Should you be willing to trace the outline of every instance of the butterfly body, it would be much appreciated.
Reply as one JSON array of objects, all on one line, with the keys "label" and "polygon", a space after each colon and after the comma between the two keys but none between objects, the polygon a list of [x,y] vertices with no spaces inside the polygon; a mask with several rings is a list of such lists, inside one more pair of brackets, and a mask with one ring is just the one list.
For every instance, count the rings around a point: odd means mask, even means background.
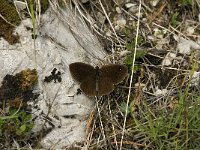
[{"label": "butterfly body", "polygon": [[127,66],[115,64],[107,65],[102,66],[101,68],[97,67],[94,68],[93,66],[81,62],[77,62],[69,65],[70,72],[72,76],[76,81],[80,83],[80,88],[86,95],[91,96],[97,96],[106,95],[113,91],[114,87],[114,84],[118,84],[119,83],[127,76],[128,72]]}]

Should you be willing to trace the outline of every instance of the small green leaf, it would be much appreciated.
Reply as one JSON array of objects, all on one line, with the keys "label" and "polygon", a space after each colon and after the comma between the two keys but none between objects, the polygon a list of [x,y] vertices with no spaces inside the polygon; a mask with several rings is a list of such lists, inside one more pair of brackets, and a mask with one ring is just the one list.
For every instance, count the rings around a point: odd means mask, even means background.
[{"label": "small green leaf", "polygon": [[140,70],[141,66],[137,64],[135,64],[134,69],[134,73],[139,70]]},{"label": "small green leaf", "polygon": [[32,119],[32,115],[30,114],[26,114],[28,115],[24,116],[24,122],[27,122],[31,120]]},{"label": "small green leaf", "polygon": [[26,125],[27,129],[27,133],[28,132],[34,127],[34,123],[31,123]]},{"label": "small green leaf", "polygon": [[178,12],[177,12],[173,14],[171,21],[172,26],[175,27],[178,25],[177,18],[179,14]]},{"label": "small green leaf", "polygon": [[134,42],[132,41],[131,43],[127,43],[126,48],[128,51],[133,51],[134,49]]},{"label": "small green leaf", "polygon": [[128,36],[132,33],[131,32],[129,28],[125,28],[124,31],[125,36],[128,37],[130,37]]},{"label": "small green leaf", "polygon": [[25,124],[23,125],[19,128],[21,133],[25,131],[26,129],[26,125]]},{"label": "small green leaf", "polygon": [[[124,114],[126,111],[126,105],[128,105],[124,102],[122,102],[120,108],[120,109]],[[127,114],[127,115],[130,114],[131,110],[130,112],[130,107],[128,107]]]},{"label": "small green leaf", "polygon": [[136,54],[136,60],[140,58],[143,58],[146,54],[147,56],[147,52],[143,50],[139,50],[141,51],[137,51]]}]

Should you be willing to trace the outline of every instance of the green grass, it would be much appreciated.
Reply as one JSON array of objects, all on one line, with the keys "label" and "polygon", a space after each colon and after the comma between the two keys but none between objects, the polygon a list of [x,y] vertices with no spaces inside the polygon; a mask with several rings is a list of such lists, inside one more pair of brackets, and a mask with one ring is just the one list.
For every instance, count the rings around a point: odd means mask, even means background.
[{"label": "green grass", "polygon": [[[134,140],[135,142],[142,143],[145,145],[144,149],[167,149],[165,150],[171,149],[175,150],[188,149],[200,149],[200,98],[199,93],[195,91],[191,91],[190,88],[191,78],[196,68],[196,64],[194,64],[189,75],[190,80],[187,84],[186,88],[184,90],[180,89],[178,94],[160,101],[161,102],[150,105],[148,104],[150,103],[142,99],[139,105],[133,105],[133,100],[128,109],[129,120],[127,124],[128,130],[128,135],[131,135],[135,137]],[[122,103],[121,109],[123,113],[123,104]]]}]

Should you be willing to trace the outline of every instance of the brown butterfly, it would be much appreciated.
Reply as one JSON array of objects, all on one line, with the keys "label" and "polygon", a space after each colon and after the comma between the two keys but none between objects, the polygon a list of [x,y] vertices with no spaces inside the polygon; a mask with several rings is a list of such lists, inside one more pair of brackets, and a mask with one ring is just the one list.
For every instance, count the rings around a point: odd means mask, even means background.
[{"label": "brown butterfly", "polygon": [[69,65],[69,69],[72,76],[76,81],[80,83],[80,88],[86,95],[91,96],[99,96],[106,95],[113,91],[114,89],[114,84],[118,84],[119,83],[126,77],[128,73],[128,69],[125,65],[113,64],[109,65],[105,65],[100,68],[98,66],[94,68],[93,66],[80,62],[76,62]]}]

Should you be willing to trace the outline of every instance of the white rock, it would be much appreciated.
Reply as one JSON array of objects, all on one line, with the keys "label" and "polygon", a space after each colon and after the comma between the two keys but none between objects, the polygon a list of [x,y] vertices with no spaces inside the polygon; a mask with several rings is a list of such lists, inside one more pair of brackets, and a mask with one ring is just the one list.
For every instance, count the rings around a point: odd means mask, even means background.
[{"label": "white rock", "polygon": [[121,51],[119,52],[119,56],[122,57],[127,56],[127,55],[132,53],[133,52],[126,50]]},{"label": "white rock", "polygon": [[169,52],[165,57],[162,62],[163,67],[164,66],[168,66],[172,65],[174,59],[176,58],[176,54],[172,52]]},{"label": "white rock", "polygon": [[157,96],[161,96],[167,94],[168,90],[166,89],[162,89],[162,90],[157,88],[154,94]]},{"label": "white rock", "polygon": [[200,14],[199,12],[198,17],[199,23],[200,21]]},{"label": "white rock", "polygon": [[112,34],[111,30],[109,28],[106,33],[106,36],[110,37]]},{"label": "white rock", "polygon": [[191,85],[195,86],[199,86],[200,82],[200,72],[197,72],[195,71],[192,77],[191,84]]},{"label": "white rock", "polygon": [[[41,17],[40,35],[34,41],[31,36],[32,33],[26,30],[26,25],[31,25],[32,23],[31,19],[23,20],[21,24],[16,28],[16,32],[20,36],[20,40],[23,39],[23,43],[13,45],[9,45],[4,39],[0,39],[0,68],[1,66],[0,77],[1,82],[5,74],[14,74],[19,72],[24,69],[29,68],[31,69],[36,68],[39,76],[37,90],[41,91],[38,100],[38,104],[40,111],[33,110],[34,114],[38,116],[35,122],[36,124],[34,131],[39,131],[44,123],[43,116],[40,115],[42,111],[44,116],[48,114],[51,121],[56,127],[42,139],[41,146],[46,149],[60,149],[64,147],[69,147],[74,143],[84,141],[86,137],[85,128],[88,115],[94,106],[94,101],[83,94],[76,96],[78,86],[71,77],[69,70],[69,64],[78,61],[89,63],[93,65],[97,64],[100,60],[104,60],[105,56],[106,56],[101,45],[95,36],[91,32],[83,21],[79,19],[79,15],[74,13],[68,6],[66,9],[62,11],[61,18],[50,9],[47,10]],[[58,83],[52,82],[48,84],[43,82],[45,76],[49,76],[54,67],[58,69],[61,72],[62,82]],[[76,117],[72,119],[62,117],[65,115],[75,115]],[[49,111],[49,104],[53,105]],[[62,128],[57,128],[59,124]],[[53,116],[56,116],[60,119],[57,119]]]},{"label": "white rock", "polygon": [[165,30],[161,30],[157,28],[156,28],[152,31],[154,31],[154,36],[158,38],[162,39],[164,35],[165,35],[167,31]]},{"label": "white rock", "polygon": [[81,0],[82,3],[86,3],[90,0]]},{"label": "white rock", "polygon": [[129,12],[134,14],[138,12],[138,10],[137,6],[133,6],[129,8],[128,11]]},{"label": "white rock", "polygon": [[120,26],[118,25],[117,25],[113,28],[117,31],[121,30],[120,29]]},{"label": "white rock", "polygon": [[132,3],[129,3],[125,4],[126,9],[127,8],[130,8],[135,6],[137,5]]},{"label": "white rock", "polygon": [[27,4],[24,2],[16,0],[14,0],[14,4],[18,10],[19,11],[23,10],[27,8]]},{"label": "white rock", "polygon": [[191,40],[188,40],[181,37],[179,38],[176,36],[173,38],[178,42],[177,46],[177,50],[180,52],[178,53],[185,54],[189,55],[190,54],[192,49],[195,50],[200,50],[200,45]]},{"label": "white rock", "polygon": [[172,65],[172,61],[169,59],[167,58],[163,60],[162,63],[163,66],[168,66]]},{"label": "white rock", "polygon": [[172,57],[170,58],[175,59],[176,58],[176,54],[172,52],[169,52],[169,57]]},{"label": "white rock", "polygon": [[97,13],[98,20],[101,24],[105,24],[104,23],[106,19],[106,17],[100,12]]},{"label": "white rock", "polygon": [[151,6],[156,7],[154,6],[158,6],[157,5],[160,0],[150,0],[150,2]]},{"label": "white rock", "polygon": [[146,37],[150,40],[155,40],[155,37],[151,35],[149,35]]},{"label": "white rock", "polygon": [[135,87],[142,87],[142,88],[146,86],[146,84],[142,83],[137,83],[136,82]]},{"label": "white rock", "polygon": [[187,30],[188,35],[192,35],[194,33],[195,27],[188,27]]},{"label": "white rock", "polygon": [[120,16],[116,22],[118,26],[119,26],[123,28],[126,24],[126,19],[122,16]]},{"label": "white rock", "polygon": [[122,12],[120,8],[118,7],[116,7],[116,10],[118,14],[121,14]]}]

